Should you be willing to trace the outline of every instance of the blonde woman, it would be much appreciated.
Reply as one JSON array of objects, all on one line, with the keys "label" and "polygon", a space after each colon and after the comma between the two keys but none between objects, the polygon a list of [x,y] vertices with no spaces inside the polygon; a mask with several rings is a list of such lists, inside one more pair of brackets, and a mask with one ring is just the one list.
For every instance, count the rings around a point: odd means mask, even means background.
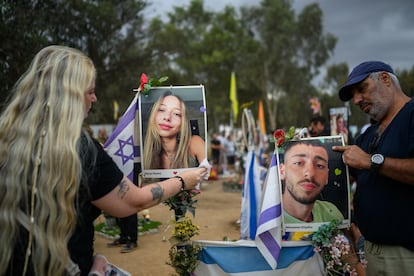
[{"label": "blonde woman", "polygon": [[203,139],[197,135],[192,135],[188,116],[186,106],[182,99],[178,95],[173,95],[170,91],[166,91],[154,104],[150,113],[148,126],[144,142],[144,169],[170,169],[196,167],[206,158],[205,143]]},{"label": "blonde woman", "polygon": [[[206,173],[206,169],[195,169],[181,174],[179,178],[173,178],[139,188],[125,177],[97,141],[89,137],[86,131],[82,133],[82,124],[93,104],[97,99],[95,92],[95,79],[96,71],[92,61],[80,51],[62,46],[50,46],[43,49],[35,56],[28,69],[16,83],[10,101],[0,117],[0,241],[0,275],[88,275],[93,265],[93,239],[94,233],[93,222],[102,210],[116,217],[127,216],[159,203],[174,195],[183,189],[192,189]],[[97,275],[104,275],[105,266],[96,264],[94,268]],[[100,264],[103,258],[97,258]]]}]

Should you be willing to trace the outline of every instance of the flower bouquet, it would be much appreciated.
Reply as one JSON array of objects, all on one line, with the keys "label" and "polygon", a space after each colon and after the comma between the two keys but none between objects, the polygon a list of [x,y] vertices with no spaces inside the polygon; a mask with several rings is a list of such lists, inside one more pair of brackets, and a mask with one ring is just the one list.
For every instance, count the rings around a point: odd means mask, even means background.
[{"label": "flower bouquet", "polygon": [[196,235],[200,234],[200,227],[192,223],[191,219],[188,217],[182,217],[176,221],[175,226],[172,232],[172,237],[168,240],[173,244],[169,251],[169,260],[167,264],[173,267],[177,273],[181,276],[188,276],[193,275],[193,271],[196,269],[198,260],[198,255],[201,250],[201,246],[196,245],[191,242],[191,238]]},{"label": "flower bouquet", "polygon": [[171,238],[168,240],[173,244],[169,251],[169,260],[167,264],[172,266],[180,276],[187,276],[192,275],[193,271],[196,269],[198,261],[198,253],[202,250],[201,246],[195,245],[191,242],[191,238],[200,233],[200,228],[191,221],[190,217],[186,216],[187,211],[192,214],[193,218],[195,215],[195,208],[197,204],[197,199],[194,197],[201,192],[196,189],[191,190],[184,190],[163,202],[175,212],[175,224],[173,229]]},{"label": "flower bouquet", "polygon": [[321,255],[327,271],[327,275],[358,275],[356,265],[360,262],[364,268],[367,262],[365,261],[363,251],[355,252],[348,238],[338,229],[339,221],[335,220],[328,224],[325,224],[319,227],[318,231],[314,232],[312,236],[312,244],[315,248],[313,250]]},{"label": "flower bouquet", "polygon": [[194,217],[195,215],[195,208],[197,204],[197,199],[194,197],[200,193],[200,191],[196,189],[192,189],[194,190],[185,190],[180,192],[174,196],[168,199],[164,202],[166,205],[170,207],[170,210],[174,210],[176,217],[177,221],[180,217],[184,217],[187,211],[191,213]]}]

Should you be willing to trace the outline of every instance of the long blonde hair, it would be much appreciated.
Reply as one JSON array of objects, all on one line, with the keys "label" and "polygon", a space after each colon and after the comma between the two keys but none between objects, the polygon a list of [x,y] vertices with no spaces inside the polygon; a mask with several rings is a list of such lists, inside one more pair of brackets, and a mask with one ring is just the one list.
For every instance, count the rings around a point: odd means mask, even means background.
[{"label": "long blonde hair", "polygon": [[4,274],[13,258],[13,254],[23,254],[13,250],[22,228],[21,221],[29,218],[32,222],[28,240],[32,240],[32,245],[28,250],[32,267],[36,275],[65,275],[65,267],[70,259],[68,248],[68,241],[76,224],[74,203],[80,183],[81,173],[81,163],[78,152],[78,145],[85,114],[85,94],[95,78],[95,68],[92,61],[80,51],[65,46],[47,46],[36,55],[28,69],[17,82],[14,88],[14,95],[0,117],[0,238],[0,275]]},{"label": "long blonde hair", "polygon": [[143,156],[144,160],[144,169],[168,169],[166,168],[162,168],[162,157],[163,149],[161,143],[161,138],[158,132],[155,122],[156,114],[164,98],[168,96],[175,96],[180,102],[182,117],[180,130],[177,136],[177,141],[174,158],[171,163],[171,168],[185,168],[189,167],[190,149],[189,150],[191,135],[191,130],[189,120],[185,103],[179,96],[173,95],[170,91],[166,91],[162,96],[160,96],[153,106],[150,113],[148,127],[144,143],[144,152]]}]

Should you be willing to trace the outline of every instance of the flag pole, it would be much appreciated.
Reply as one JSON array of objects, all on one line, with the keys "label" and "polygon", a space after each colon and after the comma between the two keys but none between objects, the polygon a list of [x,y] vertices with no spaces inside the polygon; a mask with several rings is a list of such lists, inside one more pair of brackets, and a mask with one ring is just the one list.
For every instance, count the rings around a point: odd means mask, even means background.
[{"label": "flag pole", "polygon": [[232,130],[234,125],[233,120],[233,112],[234,111],[230,110],[230,127]]}]

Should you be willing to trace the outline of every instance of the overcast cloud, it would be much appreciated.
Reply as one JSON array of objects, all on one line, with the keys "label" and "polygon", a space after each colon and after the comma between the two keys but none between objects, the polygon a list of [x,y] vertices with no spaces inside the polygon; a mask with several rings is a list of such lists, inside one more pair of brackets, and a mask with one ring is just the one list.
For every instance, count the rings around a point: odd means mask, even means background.
[{"label": "overcast cloud", "polygon": [[[350,69],[362,62],[368,60],[381,60],[388,63],[395,69],[411,69],[414,65],[414,18],[413,14],[414,8],[414,0],[408,0],[317,0],[313,1],[307,0],[294,0],[293,7],[298,14],[305,5],[317,2],[323,11],[323,20],[325,32],[335,35],[338,39],[334,53],[327,65],[343,62],[347,63]],[[241,5],[259,5],[260,1],[256,0],[204,0],[205,9],[218,10],[229,4],[237,7]],[[159,10],[172,11],[172,6],[187,5],[191,0],[153,0],[154,6]]]}]

